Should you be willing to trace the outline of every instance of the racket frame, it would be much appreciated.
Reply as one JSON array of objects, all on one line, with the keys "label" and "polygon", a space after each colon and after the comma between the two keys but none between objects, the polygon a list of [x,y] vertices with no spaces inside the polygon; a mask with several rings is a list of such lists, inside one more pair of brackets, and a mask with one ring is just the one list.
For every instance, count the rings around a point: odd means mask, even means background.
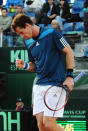
[{"label": "racket frame", "polygon": [[[52,110],[53,111],[58,111],[64,108],[67,103],[69,98],[69,94],[70,90],[69,90],[68,86],[61,86],[57,88],[63,88],[66,92],[66,100],[63,106],[62,106],[58,109],[53,109],[50,107],[48,105],[45,99],[46,99],[46,96],[48,92],[53,86],[52,86],[48,88],[44,94],[44,102],[48,109]],[[58,103],[58,102],[57,101],[57,103]]]}]

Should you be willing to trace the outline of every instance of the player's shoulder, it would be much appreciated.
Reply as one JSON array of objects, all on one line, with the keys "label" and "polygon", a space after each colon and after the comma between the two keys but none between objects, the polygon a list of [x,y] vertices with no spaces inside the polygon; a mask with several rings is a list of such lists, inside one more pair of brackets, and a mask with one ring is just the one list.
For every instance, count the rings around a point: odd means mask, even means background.
[{"label": "player's shoulder", "polygon": [[46,27],[42,27],[41,30],[40,34],[45,34],[46,35],[51,34],[55,32],[55,29],[51,27],[52,28],[48,28],[46,25]]},{"label": "player's shoulder", "polygon": [[52,31],[50,30],[54,31],[54,28],[51,27],[49,28],[46,26],[42,27],[41,30],[42,32],[47,31]]},{"label": "player's shoulder", "polygon": [[46,30],[49,32],[54,33],[61,34],[61,32],[59,30],[52,27],[48,28],[49,27],[45,27],[45,31]]}]

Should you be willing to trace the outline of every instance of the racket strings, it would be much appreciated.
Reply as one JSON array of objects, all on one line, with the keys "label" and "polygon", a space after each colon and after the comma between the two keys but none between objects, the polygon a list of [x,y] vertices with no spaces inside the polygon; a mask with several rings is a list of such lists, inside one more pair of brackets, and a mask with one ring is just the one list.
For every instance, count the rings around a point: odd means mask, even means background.
[{"label": "racket strings", "polygon": [[61,110],[63,107],[64,109],[65,104],[66,105],[68,99],[67,90],[66,92],[65,88],[61,87],[63,88],[59,87],[61,88],[57,87],[54,86],[54,87],[49,88],[46,92],[44,98],[45,105],[49,108],[47,109],[49,109],[53,111],[54,111],[53,116],[54,116],[56,111]]},{"label": "racket strings", "polygon": [[[61,98],[63,88],[62,88],[59,99],[58,99],[55,109],[56,110],[59,102]],[[56,111],[54,111],[53,116],[54,117]]]}]

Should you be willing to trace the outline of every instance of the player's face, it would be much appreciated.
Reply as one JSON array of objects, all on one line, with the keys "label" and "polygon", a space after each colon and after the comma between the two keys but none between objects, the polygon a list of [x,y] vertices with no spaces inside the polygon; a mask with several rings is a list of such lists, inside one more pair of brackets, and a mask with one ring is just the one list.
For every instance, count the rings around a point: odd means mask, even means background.
[{"label": "player's face", "polygon": [[27,39],[33,38],[32,37],[32,29],[30,27],[26,26],[25,28],[16,27],[16,33],[22,37],[22,38]]}]

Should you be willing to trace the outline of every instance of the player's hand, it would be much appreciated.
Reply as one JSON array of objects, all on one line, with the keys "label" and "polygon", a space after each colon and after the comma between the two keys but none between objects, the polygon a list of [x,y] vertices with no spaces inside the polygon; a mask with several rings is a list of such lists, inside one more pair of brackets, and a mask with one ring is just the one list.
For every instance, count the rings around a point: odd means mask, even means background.
[{"label": "player's hand", "polygon": [[69,77],[66,77],[66,79],[63,84],[63,85],[67,85],[68,86],[70,91],[72,91],[72,90],[74,86],[74,82],[73,78]]},{"label": "player's hand", "polygon": [[16,59],[15,64],[17,68],[19,68],[23,69],[24,68],[24,64],[25,64],[24,60],[20,59]]}]

